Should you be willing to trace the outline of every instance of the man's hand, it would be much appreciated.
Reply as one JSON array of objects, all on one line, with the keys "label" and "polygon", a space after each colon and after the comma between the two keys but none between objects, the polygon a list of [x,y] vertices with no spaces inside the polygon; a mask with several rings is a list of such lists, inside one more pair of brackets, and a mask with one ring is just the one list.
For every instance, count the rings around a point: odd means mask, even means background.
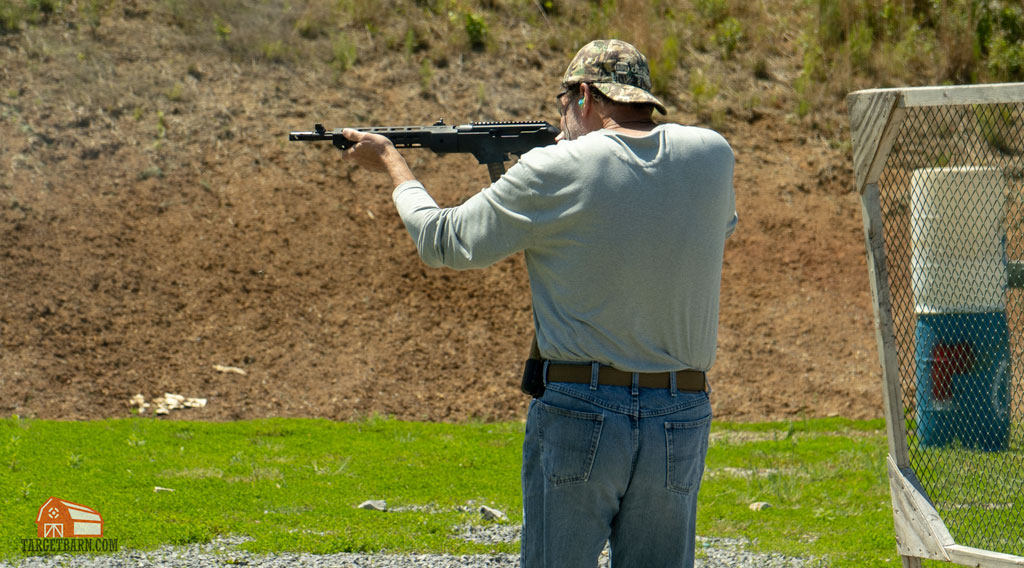
[{"label": "man's hand", "polygon": [[390,175],[395,186],[415,179],[407,163],[389,139],[379,134],[368,133],[346,128],[342,131],[342,135],[356,143],[342,153],[345,160],[353,160],[360,166],[372,171],[386,172]]}]

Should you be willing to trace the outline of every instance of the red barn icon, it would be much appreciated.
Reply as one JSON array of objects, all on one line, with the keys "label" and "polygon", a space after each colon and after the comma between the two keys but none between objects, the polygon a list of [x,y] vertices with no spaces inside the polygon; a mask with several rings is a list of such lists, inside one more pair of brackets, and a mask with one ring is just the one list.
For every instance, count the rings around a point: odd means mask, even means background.
[{"label": "red barn icon", "polygon": [[54,497],[51,497],[39,508],[36,521],[37,527],[37,537],[42,538],[67,538],[90,537],[103,537],[103,521],[99,512],[91,508]]}]

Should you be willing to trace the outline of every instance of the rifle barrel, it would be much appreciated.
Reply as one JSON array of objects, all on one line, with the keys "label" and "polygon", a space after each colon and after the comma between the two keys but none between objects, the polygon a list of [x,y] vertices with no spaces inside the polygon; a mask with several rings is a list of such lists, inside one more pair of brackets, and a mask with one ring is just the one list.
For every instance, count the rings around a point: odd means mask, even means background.
[{"label": "rifle barrel", "polygon": [[321,133],[309,131],[294,131],[289,133],[289,141],[310,141],[331,140],[333,136],[329,133]]}]

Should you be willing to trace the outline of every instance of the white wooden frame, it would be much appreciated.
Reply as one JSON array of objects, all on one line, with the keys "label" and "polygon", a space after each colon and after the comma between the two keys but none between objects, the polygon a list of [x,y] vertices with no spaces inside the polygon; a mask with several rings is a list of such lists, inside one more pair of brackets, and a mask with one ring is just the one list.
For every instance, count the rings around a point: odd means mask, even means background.
[{"label": "white wooden frame", "polygon": [[890,298],[878,182],[908,108],[934,106],[1003,103],[1024,103],[1024,83],[864,90],[848,94],[847,105],[850,118],[856,186],[861,198],[868,264],[876,327],[876,336],[883,377],[883,393],[889,448],[888,465],[897,547],[904,568],[920,568],[922,558],[944,561],[969,566],[1001,568],[1024,567],[1024,557],[957,545],[910,465],[906,427],[900,391],[899,372]]}]

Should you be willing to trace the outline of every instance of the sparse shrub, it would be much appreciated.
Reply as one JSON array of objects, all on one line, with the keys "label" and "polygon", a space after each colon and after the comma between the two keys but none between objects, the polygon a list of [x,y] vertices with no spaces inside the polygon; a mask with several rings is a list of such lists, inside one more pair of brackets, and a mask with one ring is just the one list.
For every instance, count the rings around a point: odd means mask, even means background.
[{"label": "sparse shrub", "polygon": [[1020,81],[1024,76],[1024,43],[1009,41],[1006,34],[997,34],[990,42],[988,47],[989,53],[987,68],[994,77],[1001,81]]},{"label": "sparse shrub", "polygon": [[60,4],[59,0],[29,0],[24,3],[29,9],[37,13],[48,15],[54,13]]},{"label": "sparse shrub", "polygon": [[294,27],[297,34],[304,39],[315,39],[320,36],[324,28],[310,18],[302,17],[297,20]]},{"label": "sparse shrub", "polygon": [[758,57],[753,66],[753,73],[756,79],[767,80],[771,78],[771,75],[768,66],[767,59],[763,57]]},{"label": "sparse shrub", "polygon": [[1014,147],[1015,133],[1019,124],[1020,115],[1015,110],[1015,105],[976,105],[971,108],[976,116],[979,131],[992,148],[1006,155],[1015,155],[1019,153],[1019,149]]},{"label": "sparse shrub", "polygon": [[49,17],[57,13],[63,9],[63,2],[59,0],[0,0],[0,34],[19,32],[25,23],[34,24],[44,21]]},{"label": "sparse shrub", "polygon": [[464,18],[464,27],[471,47],[476,50],[482,50],[486,45],[489,33],[488,26],[482,17],[471,12],[466,12]]},{"label": "sparse shrub", "polygon": [[616,8],[615,0],[601,0],[589,3],[589,16],[584,18],[584,25],[568,30],[569,45],[577,49],[595,38],[607,37],[614,35],[610,31],[613,22],[618,21],[618,14]]},{"label": "sparse shrub", "polygon": [[794,81],[793,87],[797,95],[796,110],[797,116],[802,118],[808,115],[813,107],[812,99],[815,92],[814,85],[825,81],[827,77],[824,47],[813,41],[813,36],[804,33],[801,37],[801,43],[804,52],[802,69],[799,75]]},{"label": "sparse shrub", "polygon": [[1002,81],[1017,81],[1024,78],[1024,12],[1020,7],[996,2],[991,2],[983,5],[980,11],[977,29],[978,41],[987,57],[986,68],[996,79]]},{"label": "sparse shrub", "polygon": [[11,0],[0,0],[0,33],[7,33],[19,31],[21,18],[15,5]]},{"label": "sparse shrub", "polygon": [[843,18],[844,11],[838,0],[818,0],[817,5],[817,38],[821,45],[825,47],[833,47],[841,44],[844,39],[847,23]]},{"label": "sparse shrub", "polygon": [[310,40],[328,36],[332,25],[336,22],[336,9],[340,4],[324,0],[307,0],[304,10],[294,23],[293,29],[300,37]]},{"label": "sparse shrub", "polygon": [[729,8],[727,0],[696,0],[695,6],[698,13],[705,22],[708,27],[713,27],[725,20],[729,14]]},{"label": "sparse shrub", "polygon": [[731,59],[743,38],[742,28],[740,23],[735,17],[727,17],[716,25],[713,37],[715,44],[720,48],[723,59],[727,60]]},{"label": "sparse shrub", "polygon": [[223,22],[219,17],[214,17],[214,31],[219,41],[225,42],[229,39],[232,32],[231,26]]},{"label": "sparse shrub", "polygon": [[869,23],[865,20],[856,21],[849,36],[849,56],[851,65],[855,70],[862,71],[868,71],[870,67],[872,49],[874,45],[874,33]]},{"label": "sparse shrub", "polygon": [[915,23],[907,26],[893,48],[888,51],[893,55],[886,59],[889,69],[884,76],[894,76],[907,75],[917,77],[919,81],[932,84],[948,79],[940,74],[943,67],[938,61],[938,46],[934,30]]},{"label": "sparse shrub", "polygon": [[356,43],[350,39],[348,35],[344,32],[340,32],[332,42],[332,56],[331,61],[338,75],[340,75],[349,70],[354,65],[357,60],[358,55]]}]

